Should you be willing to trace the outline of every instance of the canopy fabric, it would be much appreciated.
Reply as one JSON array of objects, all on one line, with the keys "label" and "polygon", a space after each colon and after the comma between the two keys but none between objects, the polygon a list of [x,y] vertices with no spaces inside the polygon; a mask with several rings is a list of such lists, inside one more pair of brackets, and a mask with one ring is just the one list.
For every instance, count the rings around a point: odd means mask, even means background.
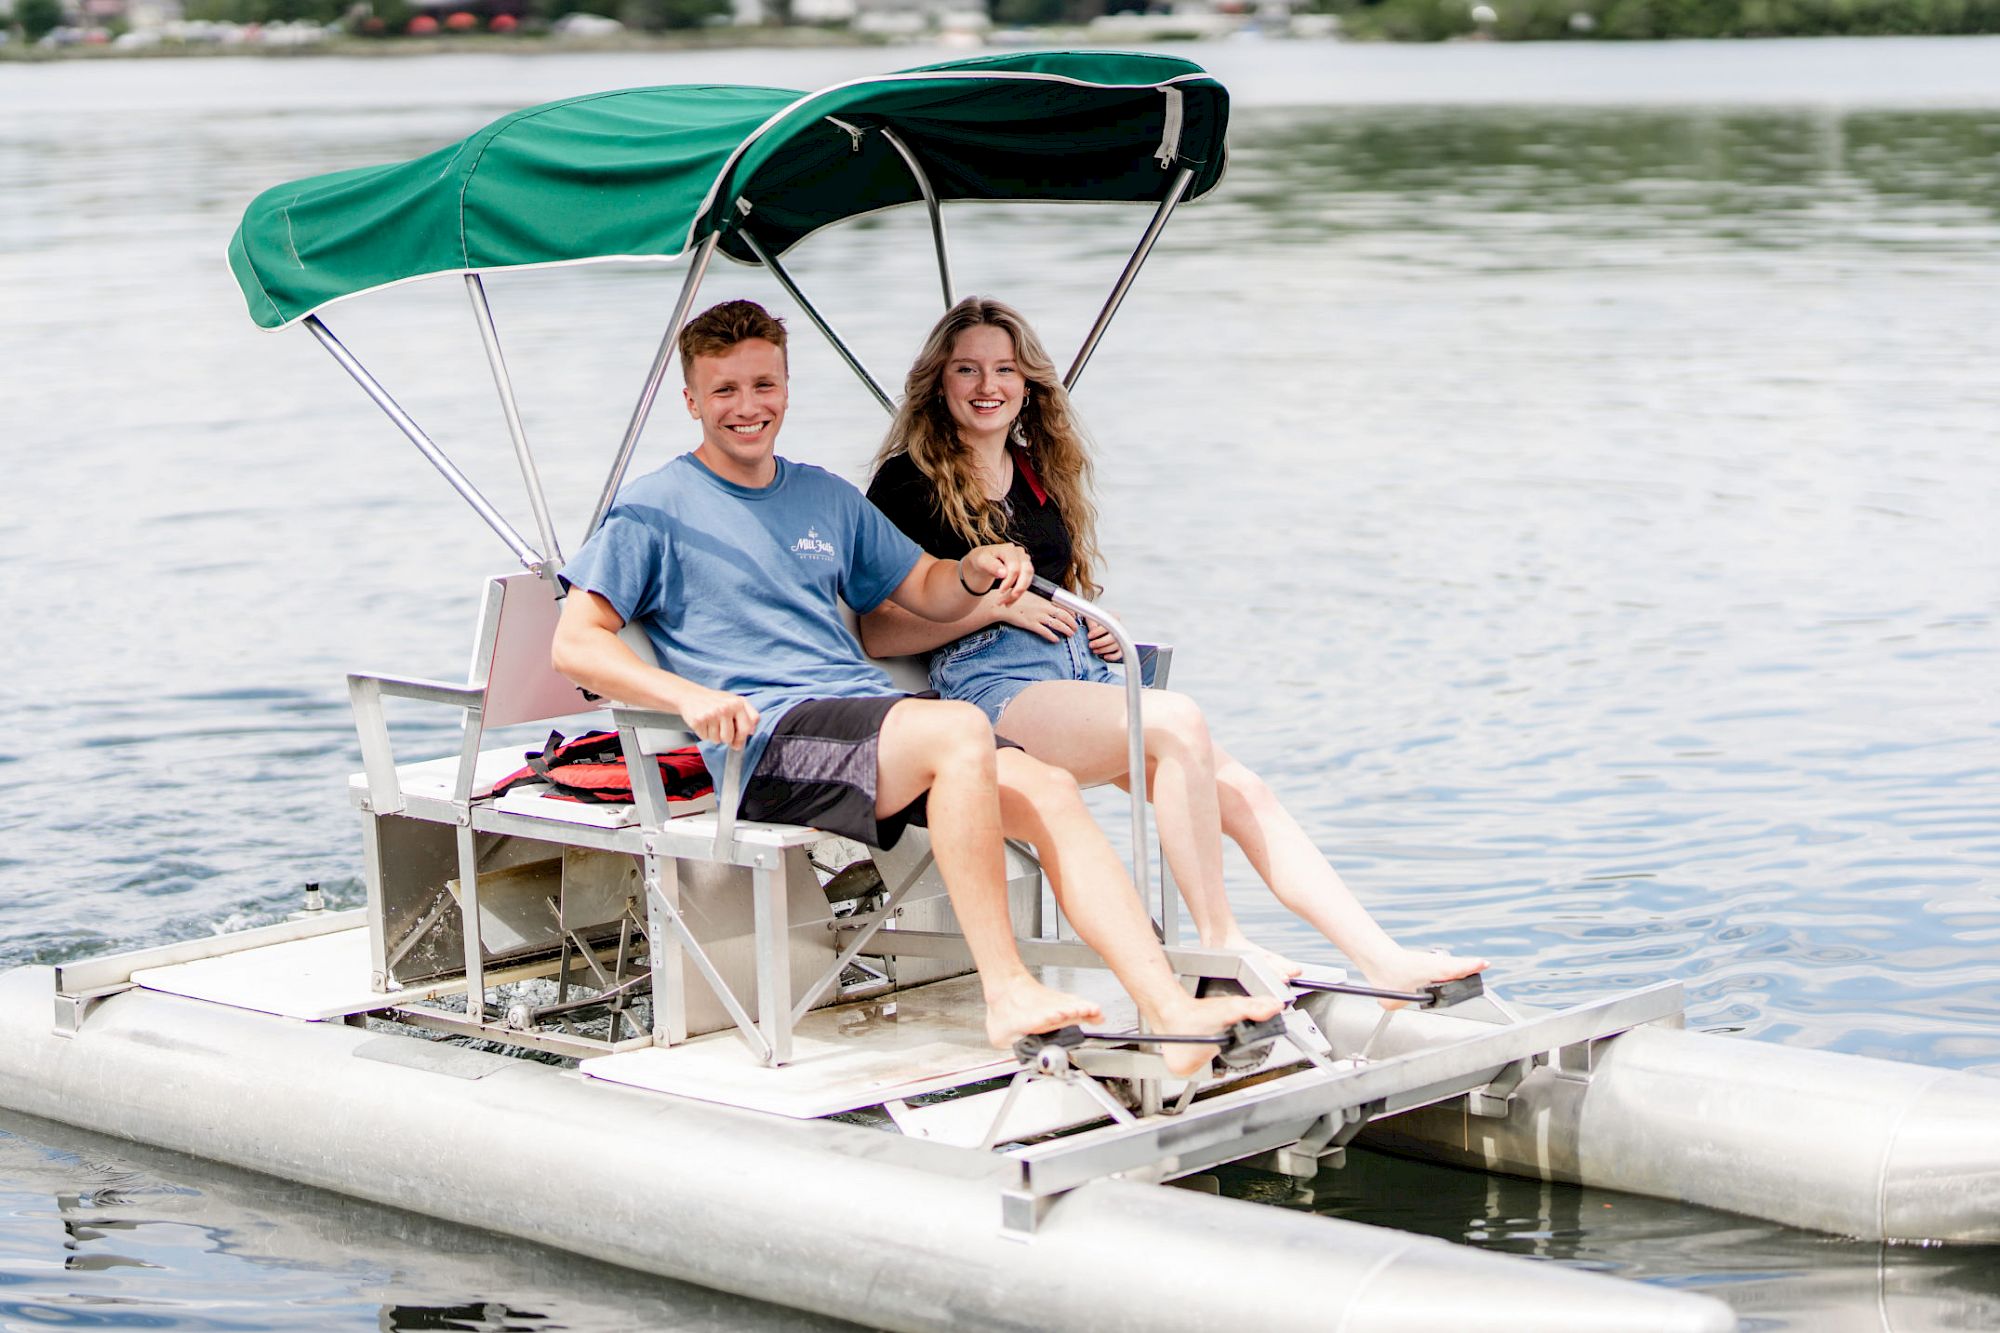
[{"label": "canopy fabric", "polygon": [[1168,55],[1092,51],[1031,53],[969,59],[851,81],[813,93],[743,86],[672,86],[591,94],[518,111],[447,147],[407,163],[351,169],[275,187],[254,199],[230,244],[229,262],[256,323],[280,329],[335,300],[419,277],[607,260],[671,260],[719,230],[719,249],[740,261],[755,262],[740,233],[746,226],[774,256],[831,222],[922,199],[911,170],[880,131],[891,130],[916,155],[940,200],[1159,201],[1182,166],[1194,172],[1187,199],[1212,190],[1223,174],[1227,91],[1197,65]]}]

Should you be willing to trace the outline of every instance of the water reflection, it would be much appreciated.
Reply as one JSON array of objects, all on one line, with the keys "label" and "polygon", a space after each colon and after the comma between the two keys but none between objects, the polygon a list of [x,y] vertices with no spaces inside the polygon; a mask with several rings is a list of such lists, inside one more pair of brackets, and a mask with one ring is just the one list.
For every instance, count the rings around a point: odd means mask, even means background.
[{"label": "water reflection", "polygon": [[[9,1113],[0,1113],[0,1272],[0,1324],[191,1330],[456,1329],[490,1333],[541,1333],[545,1330],[845,1330],[851,1325],[591,1262],[581,1257]],[[548,1187],[524,1176],[524,1192]]]},{"label": "water reflection", "polygon": [[1351,1149],[1345,1166],[1304,1183],[1240,1169],[1221,1173],[1224,1194],[1376,1224],[1491,1250],[1719,1296],[1737,1311],[1746,1330],[1797,1327],[1825,1333],[1931,1333],[2000,1327],[2000,1268],[1989,1253],[1845,1241],[1709,1210],[1609,1192],[1429,1166]]},{"label": "water reflection", "polygon": [[[1238,114],[1230,189],[1220,207],[1239,243],[1324,246],[1330,237],[1380,233],[1406,243],[1408,263],[1477,268],[1574,268],[1580,256],[1549,244],[1555,238],[1585,241],[1602,263],[1634,264],[1717,244],[1757,249],[1865,245],[1894,251],[1987,249],[2000,232],[2000,178],[1965,166],[2000,149],[2000,115],[1987,111],[1890,112],[1825,109],[1783,111],[1416,107],[1331,113],[1321,109],[1254,109]],[[1660,243],[1658,254],[1612,245],[1639,237]]]}]

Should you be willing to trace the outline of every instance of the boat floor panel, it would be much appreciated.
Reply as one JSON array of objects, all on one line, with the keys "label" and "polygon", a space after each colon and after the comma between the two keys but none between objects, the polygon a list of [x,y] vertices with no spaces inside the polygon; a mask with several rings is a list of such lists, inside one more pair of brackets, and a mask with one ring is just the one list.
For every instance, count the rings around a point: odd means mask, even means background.
[{"label": "boat floor panel", "polygon": [[[778,1068],[764,1067],[733,1032],[718,1032],[671,1047],[654,1047],[584,1061],[579,1068],[587,1075],[636,1087],[800,1119],[816,1118],[1008,1075],[1017,1067],[1012,1055],[989,1046],[984,1031],[984,1006],[977,977],[965,975],[870,1000],[813,1011],[794,1030],[794,1063]],[[1107,971],[1043,967],[1037,970],[1046,984],[1090,998],[1104,1008],[1104,1027],[1124,1030],[1136,1024],[1135,1008]]]},{"label": "boat floor panel", "polygon": [[[365,926],[286,942],[257,947],[194,961],[136,970],[131,975],[132,983],[146,989],[294,1019],[321,1021],[465,991],[463,977],[413,989],[384,993],[372,990],[368,932]],[[516,978],[515,973],[496,968],[488,973],[489,985]],[[545,965],[518,970],[521,976],[551,970]]]}]

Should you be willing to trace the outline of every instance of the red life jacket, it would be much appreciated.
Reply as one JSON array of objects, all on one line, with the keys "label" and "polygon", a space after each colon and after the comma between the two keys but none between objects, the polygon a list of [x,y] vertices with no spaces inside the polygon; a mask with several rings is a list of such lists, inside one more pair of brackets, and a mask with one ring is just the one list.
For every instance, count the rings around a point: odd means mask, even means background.
[{"label": "red life jacket", "polygon": [[[549,784],[551,798],[594,804],[624,804],[633,802],[633,788],[618,736],[615,732],[593,731],[568,741],[552,730],[543,750],[528,752],[526,766],[495,783],[488,795],[500,795],[516,785],[533,782]],[[656,756],[669,802],[687,801],[713,791],[712,780],[696,746],[688,746]]]}]

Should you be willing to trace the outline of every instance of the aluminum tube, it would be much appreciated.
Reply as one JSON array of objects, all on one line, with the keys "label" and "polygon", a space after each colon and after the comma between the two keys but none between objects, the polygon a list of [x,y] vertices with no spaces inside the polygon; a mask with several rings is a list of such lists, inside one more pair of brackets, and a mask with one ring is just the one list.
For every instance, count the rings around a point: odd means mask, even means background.
[{"label": "aluminum tube", "polygon": [[614,502],[667,371],[677,355],[679,333],[691,310],[693,302],[720,238],[720,232],[711,234],[696,248],[664,335],[615,457],[604,487],[581,538],[585,542],[598,528]]},{"label": "aluminum tube", "polygon": [[1066,390],[1072,389],[1149,254],[1162,230],[1191,183],[1194,175],[1192,168],[1183,168],[1177,174],[1084,341],[1063,381]]},{"label": "aluminum tube", "polygon": [[465,282],[486,353],[547,560],[551,565],[559,566],[563,558],[548,508],[545,493],[526,437],[490,307],[479,274],[467,273]]},{"label": "aluminum tube", "polygon": [[1459,1326],[1541,1333],[1709,1333],[1735,1327],[1728,1308],[1713,1300],[1352,1223],[1185,1191],[1106,1180],[1081,1187],[1055,1203],[1032,1238],[1008,1238],[999,1227],[1002,1159],[831,1121],[787,1121],[605,1083],[534,1062],[331,1023],[303,1023],[137,990],[110,998],[71,1039],[50,1032],[50,969],[24,967],[0,977],[0,1106],[525,1239],[664,1276],[891,1329],[1086,1329],[1120,1333],[1208,1333],[1219,1326],[1380,1333]]},{"label": "aluminum tube", "polygon": [[[1124,671],[1128,717],[1128,769],[1133,848],[1132,859],[1134,882],[1143,903],[1148,900],[1151,881],[1147,841],[1145,759],[1143,732],[1143,682],[1135,643],[1119,621],[1092,602],[1067,591],[1047,579],[1036,576],[1032,584],[1035,591],[1075,615],[1087,617],[1107,628],[1120,648]],[[1161,921],[1166,920],[1165,887],[1162,883]]]},{"label": "aluminum tube", "polygon": [[883,136],[903,159],[919,189],[927,208],[932,229],[944,304],[948,310],[954,302],[953,289],[945,231],[940,202],[928,177],[916,155],[893,130],[885,127],[881,131]]},{"label": "aluminum tube", "polygon": [[[1370,1127],[1363,1141],[1404,1154],[1538,1179],[1561,1180],[1691,1203],[1866,1240],[2000,1243],[2000,1079],[1663,1027],[1641,1027],[1603,1044],[1587,1083],[1541,1067],[1523,1081],[1505,1119],[1472,1117],[1462,1097]],[[1405,1011],[1395,1017],[1376,1050],[1386,1056],[1487,1026],[1439,1014]],[[1303,1002],[1340,1050],[1358,1041],[1381,1013],[1370,1001],[1327,995]]]},{"label": "aluminum tube", "polygon": [[885,410],[893,416],[896,410],[894,402],[876,379],[806,296],[776,258],[767,251],[747,229],[740,229],[738,234],[759,260],[819,329],[836,351],[869,390]]},{"label": "aluminum tube", "polygon": [[346,348],[314,314],[301,321],[335,359],[477,513],[513,551],[526,569],[539,571],[544,561],[512,525],[504,518]]}]

